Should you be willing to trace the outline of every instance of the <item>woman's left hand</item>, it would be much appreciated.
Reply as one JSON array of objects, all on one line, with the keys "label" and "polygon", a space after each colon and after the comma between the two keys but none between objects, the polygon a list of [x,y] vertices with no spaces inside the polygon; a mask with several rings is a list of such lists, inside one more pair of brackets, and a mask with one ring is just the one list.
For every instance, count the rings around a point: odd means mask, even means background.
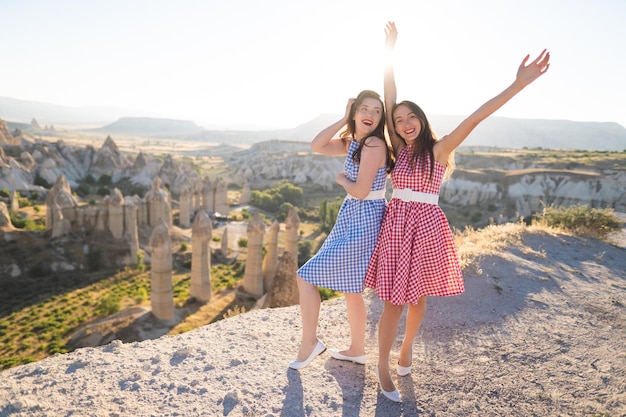
[{"label": "woman's left hand", "polygon": [[529,65],[525,65],[529,58],[529,55],[526,56],[520,65],[517,72],[516,80],[525,86],[531,83],[546,72],[550,66],[549,61],[551,54],[544,49],[540,55],[533,61]]}]

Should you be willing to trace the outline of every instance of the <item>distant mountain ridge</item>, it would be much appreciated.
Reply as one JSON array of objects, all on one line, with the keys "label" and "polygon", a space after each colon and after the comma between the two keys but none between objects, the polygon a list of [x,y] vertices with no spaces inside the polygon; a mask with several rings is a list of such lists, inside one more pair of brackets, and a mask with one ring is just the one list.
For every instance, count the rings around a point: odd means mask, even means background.
[{"label": "distant mountain ridge", "polygon": [[[493,116],[481,123],[469,136],[462,146],[479,146],[509,148],[541,148],[622,151],[626,150],[626,128],[615,122],[591,122],[539,119],[517,119]],[[284,136],[277,139],[299,140],[304,137],[310,140],[320,131],[332,123],[340,119],[341,115],[324,114],[289,131],[285,131]],[[463,120],[465,116],[443,115],[430,115],[429,121],[433,130],[440,137],[450,132]]]},{"label": "distant mountain ridge", "polygon": [[[42,125],[74,125],[86,124],[105,125],[95,131],[116,135],[129,134],[151,136],[183,136],[187,140],[218,142],[226,142],[231,144],[250,145],[258,142],[275,139],[282,140],[309,141],[321,130],[341,118],[341,114],[323,114],[294,128],[284,129],[251,131],[237,130],[205,130],[191,121],[160,118],[146,112],[108,107],[71,107],[0,97],[0,118],[6,121],[10,129],[14,129],[16,123],[29,123],[34,118]],[[493,116],[482,122],[468,137],[462,146],[480,146],[510,148],[545,148],[614,151],[626,151],[626,128],[615,122],[587,122],[563,120],[517,119]],[[441,136],[450,132],[462,120],[464,116],[442,115],[430,115],[429,120],[436,134]]]},{"label": "distant mountain ridge", "polygon": [[138,117],[156,117],[160,116],[150,112],[107,106],[66,106],[35,101],[23,100],[0,96],[0,118],[6,121],[21,123],[30,123],[32,119],[36,119],[40,124],[45,125],[53,124],[54,125],[67,124],[71,125],[92,124],[96,125],[110,123],[122,117],[131,115]]},{"label": "distant mountain ridge", "polygon": [[115,122],[100,128],[90,130],[110,134],[133,134],[161,136],[174,135],[190,135],[202,132],[202,128],[194,123],[193,121],[142,117],[122,117]]}]

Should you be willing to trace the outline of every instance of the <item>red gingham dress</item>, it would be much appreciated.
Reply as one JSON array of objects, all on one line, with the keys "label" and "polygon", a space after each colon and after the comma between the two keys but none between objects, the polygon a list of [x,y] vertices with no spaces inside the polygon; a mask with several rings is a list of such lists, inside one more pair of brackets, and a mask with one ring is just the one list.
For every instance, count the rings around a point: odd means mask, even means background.
[{"label": "red gingham dress", "polygon": [[[438,205],[419,202],[408,202],[392,197],[385,214],[376,246],[368,267],[365,283],[366,287],[374,288],[380,299],[399,305],[408,303],[417,304],[419,298],[425,296],[450,296],[464,293],[464,283],[452,234],[444,213]],[[410,166],[410,157],[413,151],[412,146],[405,146],[400,152],[394,169],[391,174],[393,189],[402,189],[409,188],[415,191],[439,195],[442,180],[446,167],[435,161],[432,182],[429,178],[430,168],[430,158],[428,154],[420,156],[413,171]]]}]

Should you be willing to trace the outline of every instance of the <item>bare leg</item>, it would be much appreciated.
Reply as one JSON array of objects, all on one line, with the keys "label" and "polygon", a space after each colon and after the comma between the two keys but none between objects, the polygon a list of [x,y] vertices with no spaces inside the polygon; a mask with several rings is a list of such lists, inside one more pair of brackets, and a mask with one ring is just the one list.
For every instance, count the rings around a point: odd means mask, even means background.
[{"label": "bare leg", "polygon": [[426,303],[427,297],[422,297],[418,300],[418,304],[409,304],[406,320],[406,327],[403,342],[401,347],[399,360],[398,363],[400,366],[407,367],[411,366],[412,360],[412,349],[415,337],[418,332],[426,310]]},{"label": "bare leg", "polygon": [[351,344],[348,350],[342,351],[341,353],[348,356],[360,356],[365,354],[365,331],[367,314],[363,297],[361,293],[345,293],[345,296],[351,336]]},{"label": "bare leg", "polygon": [[398,324],[405,305],[395,305],[388,301],[385,301],[384,309],[379,322],[379,354],[378,367],[382,388],[386,391],[395,391],[395,386],[391,378],[389,370],[390,354],[391,349],[396,336]]},{"label": "bare leg", "polygon": [[299,293],[299,300],[301,309],[302,325],[302,337],[297,359],[299,361],[304,361],[311,354],[317,343],[317,328],[321,303],[321,299],[317,287],[305,281],[299,276],[297,276],[297,281]]}]

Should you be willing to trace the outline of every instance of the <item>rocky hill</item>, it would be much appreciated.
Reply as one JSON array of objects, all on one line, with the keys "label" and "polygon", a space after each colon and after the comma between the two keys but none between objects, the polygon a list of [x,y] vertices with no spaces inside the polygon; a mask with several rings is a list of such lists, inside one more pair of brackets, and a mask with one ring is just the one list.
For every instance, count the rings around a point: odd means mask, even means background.
[{"label": "rocky hill", "polygon": [[[81,349],[0,372],[0,416],[23,417],[58,415],[301,416],[368,416],[379,415],[444,416],[560,416],[569,415],[626,416],[626,359],[623,348],[626,342],[626,249],[601,242],[542,229],[510,224],[487,228],[465,236],[457,243],[464,266],[465,294],[448,298],[430,297],[424,322],[413,347],[413,372],[407,377],[392,376],[402,397],[402,404],[390,403],[380,392],[373,369],[377,361],[377,324],[383,305],[370,290],[365,293],[367,311],[366,366],[337,361],[324,352],[302,371],[289,370],[287,365],[295,356],[301,334],[299,307],[256,310],[178,335],[125,344],[117,340],[103,347]],[[344,349],[349,339],[344,299],[340,298],[322,303],[318,337],[329,347]],[[401,331],[392,349],[392,360],[396,360],[401,340]]]},{"label": "rocky hill", "polygon": [[[496,148],[467,148],[456,153],[457,168],[451,179],[443,184],[440,201],[443,206],[468,213],[457,223],[483,226],[491,222],[511,221],[543,210],[546,205],[570,206],[577,204],[626,211],[626,154],[619,152],[556,151],[543,149],[521,150],[507,150]],[[5,146],[0,156],[0,189],[15,190],[43,190],[34,183],[37,177],[52,185],[62,173],[73,187],[89,175],[97,179],[104,174],[111,175],[113,182],[123,179],[147,188],[155,176],[159,176],[176,197],[185,181],[201,179],[195,167],[187,162],[179,162],[170,155],[161,161],[148,154],[122,154],[112,138],[108,137],[98,149],[91,146],[72,146],[64,142],[24,141],[22,145]],[[286,179],[314,194],[326,193],[328,197],[346,195],[335,183],[335,177],[343,168],[344,157],[328,157],[312,152],[308,142],[271,140],[254,144],[247,149],[227,145],[211,147],[203,155],[223,160],[220,169],[229,184],[241,187],[246,180],[252,189],[263,189]]]},{"label": "rocky hill", "polygon": [[94,129],[91,131],[117,135],[121,134],[128,135],[134,135],[158,137],[183,136],[197,134],[203,130],[192,121],[157,118],[152,118],[122,117],[115,122],[100,128]]},{"label": "rocky hill", "polygon": [[[529,151],[496,149],[492,148],[486,152],[458,152],[456,159],[457,167],[451,179],[443,184],[440,201],[444,205],[460,208],[475,208],[485,213],[474,223],[486,225],[491,217],[496,221],[509,221],[521,216],[525,217],[543,210],[544,205],[557,205],[568,206],[580,204],[603,208],[609,207],[619,211],[626,211],[626,158],[623,153],[615,154],[599,154],[599,158],[606,157],[607,163],[593,162],[585,151],[572,153],[535,150]],[[344,157],[327,157],[312,152],[308,143],[279,141],[268,141],[259,143],[225,158],[225,162],[230,166],[232,177],[248,180],[252,188],[260,188],[284,179],[303,187],[313,187],[328,191],[337,190],[334,179],[337,173],[342,170]]]}]

